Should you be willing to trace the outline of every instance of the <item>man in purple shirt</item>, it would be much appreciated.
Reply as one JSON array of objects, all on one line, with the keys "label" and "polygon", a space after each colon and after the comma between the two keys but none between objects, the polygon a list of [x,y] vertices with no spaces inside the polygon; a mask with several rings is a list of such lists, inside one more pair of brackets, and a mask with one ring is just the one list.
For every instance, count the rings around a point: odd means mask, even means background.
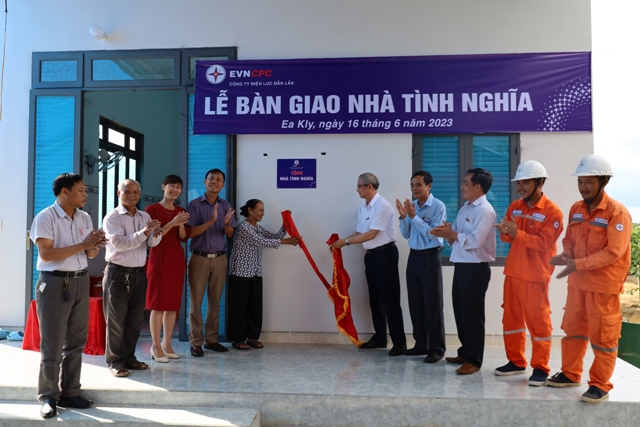
[{"label": "man in purple shirt", "polygon": [[[229,202],[220,198],[218,193],[224,188],[225,174],[219,169],[211,169],[205,176],[204,182],[206,190],[205,195],[191,201],[188,206],[190,234],[191,239],[190,248],[192,252],[188,266],[190,292],[189,337],[192,357],[203,357],[203,348],[219,352],[225,352],[229,349],[218,342],[218,334],[220,299],[226,278],[228,262],[227,255],[227,240],[233,236],[236,223],[233,210]],[[201,307],[206,288],[208,296],[208,305],[203,335]]]}]

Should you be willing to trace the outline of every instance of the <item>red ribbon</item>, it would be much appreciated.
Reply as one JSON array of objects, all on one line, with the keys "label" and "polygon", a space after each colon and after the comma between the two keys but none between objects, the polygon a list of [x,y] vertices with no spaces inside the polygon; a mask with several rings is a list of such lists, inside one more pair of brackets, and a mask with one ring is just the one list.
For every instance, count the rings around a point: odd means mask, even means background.
[{"label": "red ribbon", "polygon": [[[332,249],[333,261],[333,276],[332,285],[328,282],[319,270],[315,262],[309,252],[304,241],[300,238],[299,245],[305,254],[309,262],[328,292],[328,296],[334,304],[335,315],[337,328],[340,332],[349,337],[354,345],[358,346],[362,343],[358,340],[357,332],[352,320],[350,301],[348,293],[350,282],[349,276],[343,265],[341,249]],[[289,211],[283,211],[282,215],[285,228],[290,236],[294,237],[301,237],[297,229]],[[332,234],[326,243],[330,244],[339,239],[338,234]]]}]

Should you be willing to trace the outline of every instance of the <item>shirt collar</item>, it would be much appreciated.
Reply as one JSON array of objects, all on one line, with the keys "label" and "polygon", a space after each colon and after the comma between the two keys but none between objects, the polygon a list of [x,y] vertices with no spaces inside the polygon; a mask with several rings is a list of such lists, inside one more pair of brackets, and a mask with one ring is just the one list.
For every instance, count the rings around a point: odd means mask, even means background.
[{"label": "shirt collar", "polygon": [[209,203],[208,198],[207,200],[206,193],[199,198],[200,202],[205,202],[211,205],[212,205],[219,202],[223,200],[218,194],[218,197],[214,203]]},{"label": "shirt collar", "polygon": [[[54,209],[59,217],[63,218],[68,217],[70,218],[67,214],[59,204],[57,200],[54,204]],[[78,210],[78,208],[75,209]]]},{"label": "shirt collar", "polygon": [[[428,207],[432,206],[433,202],[435,198],[431,192],[425,202],[425,203],[422,207],[423,209],[426,205]],[[414,201],[417,208],[420,208],[419,202],[416,198]]]},{"label": "shirt collar", "polygon": [[374,206],[377,202],[379,198],[380,198],[379,193],[376,192],[376,193],[369,203],[368,205],[366,201],[366,199],[364,203],[365,208],[369,209],[369,208]]},{"label": "shirt collar", "polygon": [[471,204],[475,206],[477,206],[484,201],[486,201],[486,194],[484,194],[476,199],[474,202],[470,203],[469,201],[465,201],[465,205],[467,205]]},{"label": "shirt collar", "polygon": [[[115,209],[115,211],[121,215],[128,214],[129,214],[128,210],[123,206],[120,203]],[[136,207],[136,210],[135,215],[131,215],[134,216],[138,216],[140,212]]]},{"label": "shirt collar", "polygon": [[[602,190],[603,194],[603,196],[600,202],[596,208],[590,211],[591,212],[593,212],[597,210],[607,210],[609,205],[609,198],[607,193]],[[585,211],[589,212],[588,208],[588,207],[584,201],[582,201],[581,206]]]},{"label": "shirt collar", "polygon": [[[542,193],[540,198],[533,207],[536,208],[543,209],[545,204],[546,204],[547,199],[544,193]],[[525,203],[526,205],[526,202]]]}]

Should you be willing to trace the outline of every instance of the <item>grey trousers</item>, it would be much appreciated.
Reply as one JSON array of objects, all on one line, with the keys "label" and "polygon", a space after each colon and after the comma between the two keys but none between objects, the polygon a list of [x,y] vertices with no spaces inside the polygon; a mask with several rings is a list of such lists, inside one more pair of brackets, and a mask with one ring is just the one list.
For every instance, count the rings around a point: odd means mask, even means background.
[{"label": "grey trousers", "polygon": [[106,337],[106,362],[109,368],[124,369],[127,365],[137,363],[135,352],[143,321],[146,298],[147,279],[145,270],[134,273],[127,273],[117,269],[108,264],[104,272],[103,285],[103,297],[104,311],[107,328]]},{"label": "grey trousers", "polygon": [[41,360],[38,381],[38,397],[41,402],[47,398],[54,398],[58,400],[62,397],[71,397],[79,395],[81,386],[80,382],[82,362],[82,354],[87,340],[89,316],[89,279],[88,275],[77,278],[67,278],[68,301],[64,301],[63,294],[65,286],[65,278],[51,275],[42,271],[36,285],[36,300],[41,340],[40,345]]}]

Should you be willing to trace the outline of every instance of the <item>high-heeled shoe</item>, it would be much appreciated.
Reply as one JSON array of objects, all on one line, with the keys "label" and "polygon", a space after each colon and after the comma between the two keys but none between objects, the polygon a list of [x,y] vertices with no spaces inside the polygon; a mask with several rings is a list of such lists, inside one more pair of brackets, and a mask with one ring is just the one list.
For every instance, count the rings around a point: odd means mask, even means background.
[{"label": "high-heeled shoe", "polygon": [[179,355],[175,353],[171,353],[166,350],[162,344],[161,343],[161,347],[163,351],[168,358],[169,359],[179,359]]},{"label": "high-heeled shoe", "polygon": [[168,363],[169,361],[169,357],[166,356],[166,355],[162,357],[157,357],[154,352],[153,345],[150,350],[151,358],[156,360],[157,362],[162,363]]}]

